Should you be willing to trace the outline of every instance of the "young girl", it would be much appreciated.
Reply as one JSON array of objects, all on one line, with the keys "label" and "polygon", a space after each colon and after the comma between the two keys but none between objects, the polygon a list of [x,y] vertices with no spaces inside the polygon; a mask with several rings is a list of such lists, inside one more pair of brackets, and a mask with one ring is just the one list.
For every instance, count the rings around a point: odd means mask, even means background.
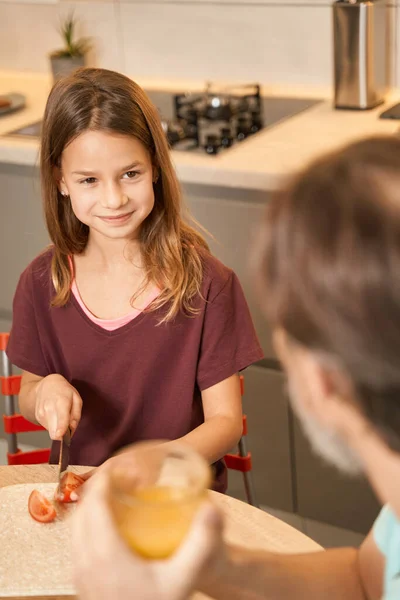
[{"label": "young girl", "polygon": [[[19,407],[26,418],[44,425],[53,440],[60,440],[69,425],[74,432],[69,460],[73,464],[100,465],[127,444],[144,439],[183,440],[216,466],[216,489],[226,489],[225,469],[221,459],[241,437],[242,419],[238,372],[263,357],[240,284],[235,274],[211,255],[203,238],[183,221],[181,194],[158,113],[137,83],[117,73],[101,69],[82,69],[54,85],[45,110],[41,147],[41,170],[45,215],[52,246],[35,259],[22,274],[14,299],[12,328],[7,351],[11,361],[23,370]],[[59,441],[53,444],[50,462],[57,462]]]}]

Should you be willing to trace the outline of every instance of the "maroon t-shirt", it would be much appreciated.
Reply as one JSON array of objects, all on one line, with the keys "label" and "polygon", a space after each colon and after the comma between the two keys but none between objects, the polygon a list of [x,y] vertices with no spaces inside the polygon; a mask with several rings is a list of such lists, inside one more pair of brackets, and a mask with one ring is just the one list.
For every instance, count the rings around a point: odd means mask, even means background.
[{"label": "maroon t-shirt", "polygon": [[[70,458],[71,464],[98,466],[123,447],[139,440],[180,438],[204,422],[201,399],[201,392],[240,371],[263,357],[240,284],[235,274],[212,256],[204,255],[204,274],[201,292],[194,304],[200,310],[194,317],[181,313],[171,322],[159,325],[162,308],[153,312],[144,312],[122,327],[109,332],[96,324],[85,314],[72,294],[64,307],[50,307],[54,292],[50,271],[53,250],[49,249],[34,260],[21,275],[14,299],[12,327],[7,352],[11,362],[24,370],[43,377],[56,373],[65,377],[79,392],[83,401],[82,417],[71,444]],[[226,471],[223,461],[216,463],[216,490],[226,490]],[[57,462],[59,443],[53,442],[50,462]]]}]

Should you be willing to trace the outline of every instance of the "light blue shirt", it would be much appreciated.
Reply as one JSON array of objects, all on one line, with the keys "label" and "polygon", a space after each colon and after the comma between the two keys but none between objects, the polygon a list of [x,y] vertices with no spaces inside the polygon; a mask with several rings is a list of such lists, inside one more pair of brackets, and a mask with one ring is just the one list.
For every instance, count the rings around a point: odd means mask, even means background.
[{"label": "light blue shirt", "polygon": [[373,533],[376,545],[385,558],[384,593],[383,600],[400,600],[400,522],[390,507],[387,504],[382,510],[375,523],[373,529]]}]

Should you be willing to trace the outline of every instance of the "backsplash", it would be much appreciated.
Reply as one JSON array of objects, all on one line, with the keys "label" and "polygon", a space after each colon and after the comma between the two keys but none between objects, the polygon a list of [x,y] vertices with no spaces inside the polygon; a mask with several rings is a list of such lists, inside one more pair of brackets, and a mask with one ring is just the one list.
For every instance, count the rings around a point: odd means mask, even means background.
[{"label": "backsplash", "polygon": [[[90,59],[91,64],[121,71],[131,76],[162,79],[253,81],[274,85],[328,86],[332,80],[332,40],[330,3],[325,0],[272,0],[268,1],[256,0],[114,0],[69,2],[52,0],[11,0],[10,2],[0,1],[0,70],[20,70],[46,73],[49,69],[48,53],[61,45],[57,29],[60,18],[72,9],[81,21],[81,34],[93,36],[95,49]],[[397,31],[400,25],[397,6],[393,5],[390,9],[394,24],[391,43],[393,58],[396,54]],[[398,86],[400,79],[400,60],[393,64],[393,79]]]}]

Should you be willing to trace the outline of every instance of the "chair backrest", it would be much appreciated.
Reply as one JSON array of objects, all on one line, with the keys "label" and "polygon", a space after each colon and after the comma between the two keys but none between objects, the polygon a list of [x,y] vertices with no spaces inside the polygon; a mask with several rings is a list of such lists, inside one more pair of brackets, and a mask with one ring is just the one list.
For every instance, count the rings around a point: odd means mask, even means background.
[{"label": "chair backrest", "polygon": [[21,375],[13,375],[13,367],[6,353],[9,333],[0,333],[0,349],[2,360],[3,376],[1,376],[1,392],[4,398],[4,411],[3,418],[4,428],[7,438],[7,444],[8,448],[7,455],[8,464],[11,465],[48,463],[50,455],[50,449],[38,449],[23,452],[18,446],[17,434],[45,430],[42,426],[32,423],[16,412],[15,408],[16,402],[16,398],[20,392],[21,379]]}]

